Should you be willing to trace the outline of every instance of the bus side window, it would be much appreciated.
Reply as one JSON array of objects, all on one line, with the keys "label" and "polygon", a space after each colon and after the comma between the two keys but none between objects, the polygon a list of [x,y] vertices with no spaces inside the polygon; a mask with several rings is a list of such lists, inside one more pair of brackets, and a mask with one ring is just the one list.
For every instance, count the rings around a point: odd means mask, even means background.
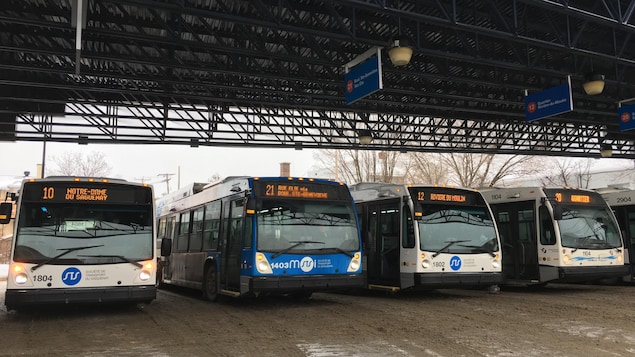
[{"label": "bus side window", "polygon": [[541,205],[539,209],[540,235],[540,243],[544,245],[552,245],[556,243],[555,234],[553,224],[551,220],[550,215],[545,205]]},{"label": "bus side window", "polygon": [[192,217],[192,226],[191,230],[190,241],[188,251],[191,252],[197,252],[201,251],[203,238],[204,212],[204,208],[200,207],[193,212]]},{"label": "bus side window", "polygon": [[187,251],[190,225],[190,218],[191,212],[185,212],[180,215],[178,226],[178,233],[177,235],[175,251],[179,252],[183,252]]},{"label": "bus side window", "polygon": [[221,209],[220,211],[221,201],[217,201],[206,205],[205,210],[204,222],[203,226],[203,250],[215,250],[218,248],[218,244],[220,224],[220,219]]}]

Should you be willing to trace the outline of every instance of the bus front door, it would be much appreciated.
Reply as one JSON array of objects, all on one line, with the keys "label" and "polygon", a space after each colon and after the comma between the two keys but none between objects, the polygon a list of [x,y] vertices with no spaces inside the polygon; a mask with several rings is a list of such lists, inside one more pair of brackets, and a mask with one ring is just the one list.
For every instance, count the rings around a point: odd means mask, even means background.
[{"label": "bus front door", "polygon": [[517,280],[534,280],[539,279],[538,268],[538,256],[535,225],[535,210],[534,201],[528,201],[494,205],[491,207],[496,217],[503,250],[502,257],[504,279]]},{"label": "bus front door", "polygon": [[241,255],[244,239],[243,229],[244,213],[243,197],[229,201],[224,215],[227,219],[225,236],[226,240],[222,248],[223,249],[222,260],[224,273],[223,276],[224,286],[229,290],[237,292],[240,291],[240,277]]},{"label": "bus front door", "polygon": [[370,205],[367,212],[368,216],[366,234],[368,241],[367,247],[369,248],[368,257],[368,270],[367,277],[369,285],[373,284],[380,285],[387,285],[393,287],[400,287],[400,267],[399,263],[400,247],[400,214],[399,212],[400,202],[397,198],[396,200],[388,200],[380,205]]}]

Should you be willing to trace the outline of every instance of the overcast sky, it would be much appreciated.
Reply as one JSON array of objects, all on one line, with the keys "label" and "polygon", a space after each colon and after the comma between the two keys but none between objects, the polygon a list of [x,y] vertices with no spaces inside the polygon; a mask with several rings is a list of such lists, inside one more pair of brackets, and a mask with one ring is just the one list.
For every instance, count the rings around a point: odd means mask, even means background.
[{"label": "overcast sky", "polygon": [[[268,149],[258,147],[250,148],[202,147],[193,148],[183,145],[145,145],[99,144],[79,145],[75,143],[56,143],[48,142],[46,146],[45,176],[55,167],[53,158],[67,152],[83,151],[87,152],[96,151],[104,154],[107,164],[111,166],[110,176],[138,182],[142,181],[153,183],[159,194],[167,189],[166,183],[162,181],[166,174],[171,174],[171,191],[178,187],[179,171],[181,187],[193,182],[207,182],[214,174],[221,177],[242,175],[255,176],[279,176],[281,162],[290,162],[291,175],[301,177],[315,177],[313,155],[317,150]],[[36,176],[37,164],[42,163],[43,149],[43,142],[18,142],[12,143],[0,142],[0,149],[4,153],[2,165],[0,165],[0,176],[22,176],[25,171],[30,171],[31,176]]]}]

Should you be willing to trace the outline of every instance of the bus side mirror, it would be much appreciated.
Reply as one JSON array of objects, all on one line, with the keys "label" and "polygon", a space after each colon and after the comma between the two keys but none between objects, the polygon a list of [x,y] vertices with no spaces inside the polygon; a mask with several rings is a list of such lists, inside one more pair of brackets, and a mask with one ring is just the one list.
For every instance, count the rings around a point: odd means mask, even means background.
[{"label": "bus side mirror", "polygon": [[246,198],[247,201],[246,202],[245,206],[247,214],[248,214],[252,215],[256,213],[256,201],[253,199]]},{"label": "bus side mirror", "polygon": [[12,213],[13,205],[12,203],[8,202],[3,202],[1,203],[0,204],[0,224],[6,224],[10,222]]},{"label": "bus side mirror", "polygon": [[168,238],[163,238],[161,242],[161,256],[166,257],[170,255],[171,254],[172,244],[172,239]]},{"label": "bus side mirror", "polygon": [[420,203],[416,203],[414,206],[414,219],[417,220],[421,220],[423,216],[423,205]]}]

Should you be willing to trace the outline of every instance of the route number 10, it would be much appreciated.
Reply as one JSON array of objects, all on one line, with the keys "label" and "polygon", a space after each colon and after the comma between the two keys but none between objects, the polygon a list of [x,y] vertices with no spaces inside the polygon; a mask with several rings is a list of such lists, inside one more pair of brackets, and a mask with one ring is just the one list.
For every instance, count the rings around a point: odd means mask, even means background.
[{"label": "route number 10", "polygon": [[42,199],[45,200],[49,200],[54,198],[54,188],[52,187],[43,187],[43,194]]}]

